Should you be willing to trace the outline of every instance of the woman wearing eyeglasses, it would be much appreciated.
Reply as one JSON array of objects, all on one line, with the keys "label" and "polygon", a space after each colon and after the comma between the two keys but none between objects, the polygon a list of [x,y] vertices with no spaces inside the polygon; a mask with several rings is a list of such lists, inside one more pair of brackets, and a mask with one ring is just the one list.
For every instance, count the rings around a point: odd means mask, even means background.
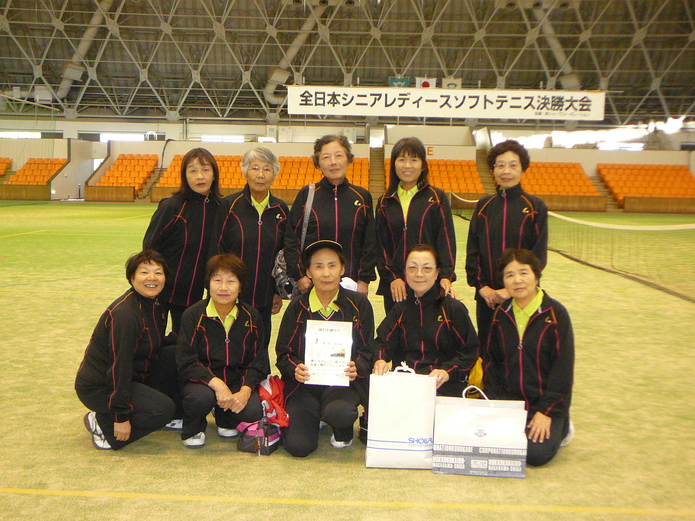
[{"label": "woman wearing eyeglasses", "polygon": [[507,140],[496,145],[489,150],[487,161],[497,184],[497,192],[479,200],[470,222],[467,246],[466,268],[468,284],[475,288],[476,312],[478,333],[481,345],[486,347],[495,308],[510,297],[497,270],[497,266],[504,251],[509,248],[528,249],[540,260],[542,268],[546,266],[548,237],[547,219],[548,209],[542,200],[525,192],[520,184],[522,176],[530,165],[529,152],[515,140]]},{"label": "woman wearing eyeglasses", "polygon": [[444,290],[438,282],[440,271],[436,250],[432,246],[421,244],[413,247],[408,251],[405,266],[405,275],[408,288],[406,299],[395,304],[378,328],[374,349],[376,360],[373,369],[374,374],[385,374],[389,369],[389,361],[392,369],[404,362],[418,374],[425,374],[437,379],[437,394],[445,396],[460,396],[466,385],[468,374],[478,358],[478,338],[465,305],[456,299],[444,294]]}]

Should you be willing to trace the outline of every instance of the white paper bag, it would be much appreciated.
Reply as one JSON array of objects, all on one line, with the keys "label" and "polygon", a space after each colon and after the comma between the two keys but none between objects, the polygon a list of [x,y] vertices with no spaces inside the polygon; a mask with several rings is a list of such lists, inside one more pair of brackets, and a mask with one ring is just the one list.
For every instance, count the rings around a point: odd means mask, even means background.
[{"label": "white paper bag", "polygon": [[368,437],[366,453],[366,467],[391,468],[432,469],[432,463],[434,411],[436,392],[436,379],[425,375],[417,375],[410,368],[407,373],[398,368],[393,372],[370,376]]},{"label": "white paper bag", "polygon": [[[438,397],[436,403],[433,460],[433,469],[434,473],[467,475],[524,478],[525,474],[527,443],[525,428],[527,415],[523,401],[512,401],[477,399]],[[469,387],[464,392],[464,397],[467,390],[478,388]]]}]

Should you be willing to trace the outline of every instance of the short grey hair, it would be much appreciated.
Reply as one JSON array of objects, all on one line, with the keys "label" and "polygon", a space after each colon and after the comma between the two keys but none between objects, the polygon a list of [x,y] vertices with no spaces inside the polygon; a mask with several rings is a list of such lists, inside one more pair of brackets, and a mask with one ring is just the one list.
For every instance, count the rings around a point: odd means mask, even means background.
[{"label": "short grey hair", "polygon": [[271,150],[265,147],[256,147],[246,152],[242,158],[241,165],[242,173],[247,176],[250,163],[256,160],[270,164],[273,169],[274,176],[278,175],[280,168],[280,164],[278,159]]}]

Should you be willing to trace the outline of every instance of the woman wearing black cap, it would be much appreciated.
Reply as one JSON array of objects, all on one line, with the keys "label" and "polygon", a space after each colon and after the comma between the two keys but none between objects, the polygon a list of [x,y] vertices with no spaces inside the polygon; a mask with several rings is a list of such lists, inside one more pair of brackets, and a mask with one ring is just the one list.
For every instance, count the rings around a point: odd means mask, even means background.
[{"label": "woman wearing black cap", "polygon": [[[284,431],[284,447],[292,456],[305,457],[318,447],[320,421],[326,422],[333,430],[331,444],[336,448],[344,448],[352,443],[354,423],[358,415],[357,407],[367,397],[367,379],[371,371],[372,354],[368,347],[373,339],[374,329],[373,310],[366,296],[340,287],[340,280],[345,271],[345,260],[340,243],[324,240],[312,243],[304,250],[304,268],[313,285],[311,290],[294,299],[289,305],[282,319],[276,347],[277,366],[285,383],[286,409],[290,417],[290,425]],[[312,385],[312,373],[305,363],[307,321],[334,321],[351,323],[352,347],[350,361],[345,368],[345,374],[349,380],[349,386]]]}]

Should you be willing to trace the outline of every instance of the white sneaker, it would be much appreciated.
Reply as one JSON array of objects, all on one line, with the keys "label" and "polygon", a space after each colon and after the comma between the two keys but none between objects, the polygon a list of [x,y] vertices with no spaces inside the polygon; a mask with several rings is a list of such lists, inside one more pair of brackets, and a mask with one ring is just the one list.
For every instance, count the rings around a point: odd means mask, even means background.
[{"label": "white sneaker", "polygon": [[169,423],[165,425],[164,429],[173,430],[182,430],[183,428],[183,420],[181,419],[174,419],[169,422]]},{"label": "white sneaker", "polygon": [[569,445],[573,438],[575,431],[574,425],[573,424],[571,420],[569,422],[569,427],[567,435],[565,437],[562,441],[560,445],[562,447]]},{"label": "white sneaker", "polygon": [[205,445],[205,432],[200,432],[187,439],[183,440],[183,445],[189,448],[199,448]]},{"label": "white sneaker", "polygon": [[218,427],[217,432],[218,430],[218,435],[223,438],[233,438],[238,436],[239,435],[239,431],[238,430],[233,428],[231,429]]},{"label": "white sneaker", "polygon": [[92,411],[87,413],[84,417],[83,420],[85,427],[92,435],[92,442],[94,447],[99,450],[108,450],[112,448],[106,439],[96,419],[96,413]]},{"label": "white sneaker", "polygon": [[352,443],[352,439],[346,442],[342,441],[338,441],[336,440],[334,435],[332,435],[331,438],[330,442],[333,447],[339,449],[345,448],[349,447]]},{"label": "white sneaker", "polygon": [[87,413],[86,413],[83,419],[84,424],[86,429],[91,433],[97,435],[103,435],[102,431],[96,419],[96,413],[92,411]]}]

